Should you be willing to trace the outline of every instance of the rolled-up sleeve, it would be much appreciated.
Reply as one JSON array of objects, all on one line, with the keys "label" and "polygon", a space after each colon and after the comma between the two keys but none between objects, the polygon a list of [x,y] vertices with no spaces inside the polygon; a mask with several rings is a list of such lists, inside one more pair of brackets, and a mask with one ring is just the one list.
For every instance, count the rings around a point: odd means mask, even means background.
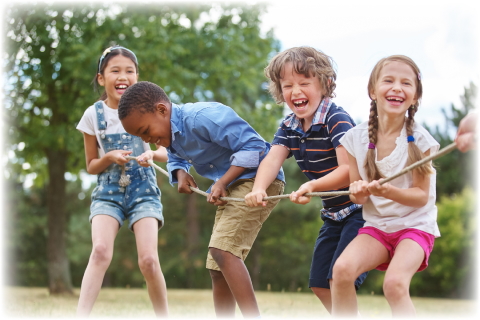
[{"label": "rolled-up sleeve", "polygon": [[169,182],[172,186],[176,183],[178,183],[178,179],[175,177],[173,177],[172,172],[179,169],[184,170],[188,173],[191,166],[186,160],[185,160],[176,156],[169,152],[168,155],[167,169],[169,173]]},{"label": "rolled-up sleeve", "polygon": [[260,155],[258,151],[239,151],[231,156],[230,159],[230,163],[235,166],[247,168],[255,168],[259,166],[260,160]]}]

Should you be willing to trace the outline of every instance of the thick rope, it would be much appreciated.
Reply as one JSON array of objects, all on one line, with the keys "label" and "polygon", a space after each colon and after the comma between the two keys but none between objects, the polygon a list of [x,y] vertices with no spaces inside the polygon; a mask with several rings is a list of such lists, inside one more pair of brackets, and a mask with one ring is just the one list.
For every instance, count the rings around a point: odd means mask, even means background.
[{"label": "thick rope", "polygon": [[[386,178],[380,181],[380,185],[388,182],[402,175],[419,167],[428,162],[438,158],[447,154],[457,148],[455,141],[449,145],[435,153],[405,168],[396,174]],[[307,193],[303,196],[315,197],[314,196],[322,197],[329,196],[348,195],[351,193],[348,191],[333,191],[329,192],[317,192]],[[291,194],[284,194],[282,195],[265,197],[261,200],[265,201],[277,199],[289,198]],[[155,164],[152,160],[148,160],[148,163],[169,178],[168,172],[159,166]],[[220,201],[226,201],[245,202],[244,198],[219,197]],[[190,186],[190,189],[194,192],[206,196],[210,195],[209,194],[197,188]],[[126,158],[131,160],[137,158],[130,156],[126,156]]]}]

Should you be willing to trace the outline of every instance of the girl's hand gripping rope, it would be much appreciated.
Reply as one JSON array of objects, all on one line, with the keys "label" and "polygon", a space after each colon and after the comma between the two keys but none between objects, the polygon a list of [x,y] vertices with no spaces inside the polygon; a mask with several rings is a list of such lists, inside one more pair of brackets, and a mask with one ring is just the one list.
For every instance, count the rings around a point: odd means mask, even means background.
[{"label": "girl's hand gripping rope", "polygon": [[128,157],[128,155],[132,153],[132,151],[118,150],[111,150],[113,151],[109,151],[106,156],[107,156],[110,161],[119,165],[123,165],[130,161],[130,160]]},{"label": "girl's hand gripping rope", "polygon": [[136,158],[136,159],[140,166],[145,167],[150,167],[149,160],[153,160],[153,152],[152,150],[148,150],[142,154]]}]

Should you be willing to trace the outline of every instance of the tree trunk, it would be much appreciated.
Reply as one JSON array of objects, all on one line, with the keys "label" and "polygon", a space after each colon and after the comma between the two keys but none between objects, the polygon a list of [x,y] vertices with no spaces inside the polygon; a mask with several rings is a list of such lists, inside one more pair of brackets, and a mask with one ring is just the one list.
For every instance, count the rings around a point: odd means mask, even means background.
[{"label": "tree trunk", "polygon": [[66,151],[47,150],[49,177],[47,200],[48,212],[48,231],[47,250],[48,262],[49,290],[50,294],[73,294],[71,277],[66,249],[67,214],[66,211],[66,184],[64,175],[66,170]]}]

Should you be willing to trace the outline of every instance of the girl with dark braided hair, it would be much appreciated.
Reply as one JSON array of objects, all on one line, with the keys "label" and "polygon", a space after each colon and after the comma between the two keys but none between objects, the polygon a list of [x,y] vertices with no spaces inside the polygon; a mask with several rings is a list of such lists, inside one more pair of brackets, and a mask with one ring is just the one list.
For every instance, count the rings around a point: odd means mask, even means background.
[{"label": "girl with dark braided hair", "polygon": [[332,292],[332,313],[336,316],[355,316],[357,308],[354,281],[361,273],[375,269],[386,271],[383,288],[385,296],[390,305],[394,316],[415,316],[415,310],[409,295],[409,287],[413,275],[427,267],[429,256],[433,248],[435,238],[440,236],[436,220],[437,210],[435,203],[435,171],[430,162],[387,183],[380,184],[382,178],[393,175],[409,165],[439,150],[439,145],[428,132],[414,121],[422,94],[421,74],[418,67],[410,58],[400,55],[394,55],[380,60],[373,69],[368,84],[368,91],[371,101],[369,120],[349,130],[340,141],[348,152],[350,167],[350,198],[355,203],[363,205],[363,216],[366,222],[364,226],[338,259],[333,269]]}]

